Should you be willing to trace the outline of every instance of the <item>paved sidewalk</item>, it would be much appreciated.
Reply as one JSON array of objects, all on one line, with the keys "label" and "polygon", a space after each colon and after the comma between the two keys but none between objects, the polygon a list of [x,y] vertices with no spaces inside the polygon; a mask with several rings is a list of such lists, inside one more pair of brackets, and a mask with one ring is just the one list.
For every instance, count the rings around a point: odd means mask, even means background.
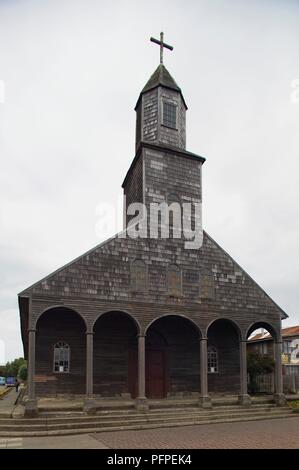
[{"label": "paved sidewalk", "polygon": [[103,443],[99,440],[95,438],[95,434],[81,434],[83,435],[69,436],[52,436],[42,437],[10,438],[0,438],[0,448],[39,449],[107,449],[108,447]]},{"label": "paved sidewalk", "polygon": [[134,449],[169,449],[173,448],[188,449],[223,449],[227,448],[232,449],[268,449],[283,448],[290,449],[292,448],[299,449],[299,417],[281,419],[273,419],[258,421],[231,423],[227,423],[171,428],[157,429],[138,431],[106,432],[96,434],[97,438],[102,443],[113,449],[123,449],[127,448]]},{"label": "paved sidewalk", "polygon": [[0,417],[11,417],[12,415],[13,410],[15,406],[15,402],[18,396],[16,392],[14,387],[12,387],[12,388],[5,396],[0,399]]},{"label": "paved sidewalk", "polygon": [[216,424],[147,430],[108,432],[70,436],[11,438],[0,438],[0,448],[31,449],[140,449],[227,449],[288,449],[299,449],[299,417],[281,419],[272,419],[260,421]]}]

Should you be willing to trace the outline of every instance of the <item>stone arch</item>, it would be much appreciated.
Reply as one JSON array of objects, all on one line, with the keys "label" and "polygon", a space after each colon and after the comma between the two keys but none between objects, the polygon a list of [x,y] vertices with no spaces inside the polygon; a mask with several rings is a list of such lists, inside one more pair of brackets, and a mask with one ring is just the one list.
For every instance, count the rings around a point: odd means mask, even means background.
[{"label": "stone arch", "polygon": [[94,355],[93,366],[94,388],[94,394],[109,397],[133,397],[137,396],[137,365],[138,349],[137,338],[140,333],[140,326],[138,321],[129,312],[118,309],[119,310],[110,310],[102,313],[98,316],[93,325],[93,349]]},{"label": "stone arch", "polygon": [[[85,394],[86,372],[86,335],[87,325],[85,320],[80,313],[73,309],[62,305],[47,307],[38,317],[36,321],[36,355],[35,370],[36,392],[38,396],[54,395],[61,394]],[[69,356],[71,359],[69,366],[66,370],[57,370],[54,359],[55,351],[55,343],[62,341],[69,345]]]},{"label": "stone arch", "polygon": [[249,337],[255,330],[263,328],[267,330],[275,341],[277,341],[280,337],[280,333],[278,329],[268,321],[257,321],[250,324],[246,331],[245,338],[247,341]]},{"label": "stone arch", "polygon": [[61,309],[67,310],[77,315],[81,318],[85,325],[86,329],[88,328],[88,325],[86,320],[84,316],[77,310],[71,307],[70,307],[63,305],[60,304],[56,305],[50,306],[46,308],[36,316],[35,321],[34,319],[33,329],[36,329],[37,327],[38,322],[44,314],[46,314],[52,310]]},{"label": "stone arch", "polygon": [[208,371],[208,389],[211,394],[223,393],[230,393],[235,394],[240,392],[240,341],[242,337],[240,328],[238,324],[230,318],[221,317],[215,319],[207,326],[206,333],[208,341],[208,348],[212,347],[216,348],[218,356],[218,362],[217,367]]},{"label": "stone arch", "polygon": [[146,335],[149,328],[152,325],[157,321],[162,318],[169,317],[180,317],[186,320],[192,324],[196,329],[198,331],[200,339],[202,337],[202,333],[200,328],[196,322],[194,320],[183,314],[172,314],[170,313],[168,314],[161,315],[155,318],[146,326],[144,331],[145,335]]},{"label": "stone arch", "polygon": [[168,396],[177,396],[187,395],[191,396],[192,393],[198,393],[200,388],[200,342],[201,332],[197,324],[192,320],[184,315],[174,314],[167,314],[158,317],[148,324],[146,328],[145,354],[146,362],[146,396],[149,398],[165,398]]},{"label": "stone arch", "polygon": [[242,333],[240,325],[234,320],[231,319],[227,317],[217,317],[210,322],[206,328],[206,337],[208,337],[208,332],[210,328],[214,323],[219,321],[220,320],[224,320],[232,324],[232,325],[235,329],[238,335],[240,341],[242,338]]},{"label": "stone arch", "polygon": [[[247,353],[256,354],[263,357],[273,358],[275,364],[272,372],[266,371],[264,373],[255,375],[249,375],[248,390],[250,394],[261,393],[266,393],[271,394],[275,392],[278,393],[282,392],[278,388],[277,379],[281,374],[281,363],[277,364],[276,344],[281,338],[279,329],[269,322],[262,320],[251,323],[247,329],[245,338],[247,342]],[[249,342],[248,340],[252,333],[261,328],[265,329],[270,336],[268,337],[266,341]]]},{"label": "stone arch", "polygon": [[94,327],[98,320],[104,316],[111,314],[118,313],[123,314],[128,317],[135,323],[137,330],[137,334],[141,334],[142,330],[140,323],[134,315],[128,311],[123,309],[109,309],[109,310],[99,313],[94,320],[91,325],[91,331],[95,330],[94,329]]}]

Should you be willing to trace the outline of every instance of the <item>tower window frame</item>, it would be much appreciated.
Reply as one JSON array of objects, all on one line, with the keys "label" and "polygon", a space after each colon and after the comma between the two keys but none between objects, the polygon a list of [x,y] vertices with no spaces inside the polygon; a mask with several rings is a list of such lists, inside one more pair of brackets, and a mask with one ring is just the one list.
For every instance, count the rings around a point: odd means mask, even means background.
[{"label": "tower window frame", "polygon": [[166,127],[171,129],[178,130],[178,106],[177,104],[167,100],[163,99],[162,102],[162,125]]}]

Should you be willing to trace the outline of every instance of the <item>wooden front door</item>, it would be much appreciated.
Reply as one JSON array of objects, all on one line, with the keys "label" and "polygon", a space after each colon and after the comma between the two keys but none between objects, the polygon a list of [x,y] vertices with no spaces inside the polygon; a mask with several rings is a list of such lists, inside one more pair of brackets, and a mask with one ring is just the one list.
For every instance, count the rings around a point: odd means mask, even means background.
[{"label": "wooden front door", "polygon": [[149,398],[162,398],[166,397],[166,382],[165,351],[157,349],[148,349],[146,352],[146,396]]}]

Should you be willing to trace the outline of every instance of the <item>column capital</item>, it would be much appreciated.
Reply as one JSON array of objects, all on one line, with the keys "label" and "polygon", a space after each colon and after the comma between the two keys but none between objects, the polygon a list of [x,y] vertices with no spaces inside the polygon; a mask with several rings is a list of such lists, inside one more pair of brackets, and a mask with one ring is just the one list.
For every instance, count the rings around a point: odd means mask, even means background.
[{"label": "column capital", "polygon": [[137,338],[145,338],[146,336],[146,334],[144,333],[138,333],[137,336]]},{"label": "column capital", "polygon": [[208,338],[206,337],[200,337],[200,341],[208,341]]},{"label": "column capital", "polygon": [[32,332],[36,333],[37,329],[35,328],[28,328],[27,332],[28,330],[28,333]]},{"label": "column capital", "polygon": [[94,335],[94,331],[87,330],[85,333],[87,335],[92,335],[93,336]]},{"label": "column capital", "polygon": [[239,343],[246,343],[249,341],[246,339],[241,338],[239,341]]}]

